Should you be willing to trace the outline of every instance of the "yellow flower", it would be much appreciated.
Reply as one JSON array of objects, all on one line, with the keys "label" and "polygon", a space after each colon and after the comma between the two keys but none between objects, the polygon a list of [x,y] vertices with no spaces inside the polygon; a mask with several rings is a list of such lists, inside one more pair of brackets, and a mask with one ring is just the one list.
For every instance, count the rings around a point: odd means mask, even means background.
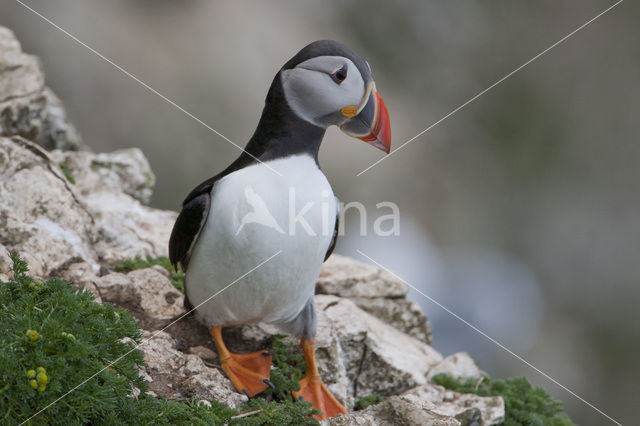
[{"label": "yellow flower", "polygon": [[37,367],[36,371],[39,373],[45,373],[46,371],[46,369],[44,367],[40,366],[41,367]]},{"label": "yellow flower", "polygon": [[39,392],[43,392],[46,388],[46,386],[44,385],[40,385],[40,387],[39,385],[37,389],[38,391]]},{"label": "yellow flower", "polygon": [[63,331],[61,334],[62,334],[62,336],[66,338],[71,340],[75,340],[75,336],[73,334],[69,333],[67,333]]},{"label": "yellow flower", "polygon": [[36,388],[38,387],[38,384],[36,380],[30,380],[29,383],[31,387],[35,389]]},{"label": "yellow flower", "polygon": [[26,334],[28,338],[32,341],[34,341],[39,337],[39,333],[37,331],[29,329],[30,330],[27,330],[25,334]]},{"label": "yellow flower", "polygon": [[37,380],[40,385],[44,385],[48,383],[48,376],[43,372],[37,374]]},{"label": "yellow flower", "polygon": [[30,378],[35,378],[36,376],[36,371],[32,369],[31,369],[27,371],[27,376]]}]

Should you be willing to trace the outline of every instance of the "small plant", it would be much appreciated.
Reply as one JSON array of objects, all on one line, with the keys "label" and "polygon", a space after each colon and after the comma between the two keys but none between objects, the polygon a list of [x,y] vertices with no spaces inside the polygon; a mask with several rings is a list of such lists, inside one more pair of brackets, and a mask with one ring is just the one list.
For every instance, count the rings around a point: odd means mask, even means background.
[{"label": "small plant", "polygon": [[147,255],[146,259],[139,258],[126,260],[120,263],[114,265],[114,270],[117,272],[125,272],[152,267],[153,265],[158,265],[166,269],[170,274],[170,280],[173,286],[183,293],[184,293],[184,279],[185,275],[180,265],[179,264],[177,270],[173,268],[168,257],[164,256],[160,256],[155,258]]},{"label": "small plant", "polygon": [[72,184],[76,184],[76,181],[70,170],[68,165],[64,162],[59,164],[59,166],[67,180]]},{"label": "small plant", "polygon": [[492,380],[487,377],[480,380],[476,379],[460,380],[444,374],[439,374],[431,378],[433,382],[453,391],[464,393],[472,393],[481,396],[502,396],[505,403],[505,426],[534,425],[571,426],[572,422],[562,411],[562,406],[560,402],[553,400],[541,387],[533,387],[524,377],[501,380]]},{"label": "small plant", "polygon": [[[274,337],[274,368],[271,379],[280,384],[276,391],[266,392],[234,410],[215,400],[207,404],[196,399],[180,402],[157,399],[146,393],[146,382],[138,375],[143,363],[142,353],[134,346],[140,339],[139,327],[128,311],[105,304],[95,303],[91,293],[83,289],[77,290],[68,281],[57,279],[43,281],[29,277],[27,264],[16,254],[12,252],[13,278],[8,282],[0,282],[0,425],[18,425],[34,415],[33,424],[54,425],[84,424],[103,425],[272,425],[318,425],[309,403],[292,400],[291,390],[297,389],[297,381],[303,374],[302,357],[294,353],[291,346],[283,342],[279,336]],[[132,396],[136,387],[140,392],[136,398]]]},{"label": "small plant", "polygon": [[[94,303],[92,294],[84,289],[78,291],[67,281],[56,279],[44,281],[36,280],[26,275],[28,266],[17,254],[12,253],[13,277],[9,282],[0,283],[0,414],[3,424],[19,423],[53,402],[69,390],[79,385],[77,390],[67,395],[61,403],[54,404],[33,419],[35,423],[73,424],[98,422],[111,412],[117,413],[135,387],[144,391],[146,387],[137,370],[142,363],[140,351],[131,351],[140,337],[139,328],[127,311],[118,312],[112,305]],[[110,363],[123,356],[118,362],[106,369]]]},{"label": "small plant", "polygon": [[374,395],[370,395],[358,398],[359,399],[355,402],[354,409],[357,410],[362,410],[368,407],[385,401],[387,398],[382,396],[373,394]]},{"label": "small plant", "polygon": [[262,394],[269,398],[273,398],[279,401],[292,400],[291,392],[300,390],[299,380],[303,378],[305,369],[304,362],[302,355],[296,352],[292,346],[283,340],[287,336],[281,335],[272,335],[270,344],[272,353],[272,367],[270,375],[270,380],[274,384],[275,390],[269,388]]}]

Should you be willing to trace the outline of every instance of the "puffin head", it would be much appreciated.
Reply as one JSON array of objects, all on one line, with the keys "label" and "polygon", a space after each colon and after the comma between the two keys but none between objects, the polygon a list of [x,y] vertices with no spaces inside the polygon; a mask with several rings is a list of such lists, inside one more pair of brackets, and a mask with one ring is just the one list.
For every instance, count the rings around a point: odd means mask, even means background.
[{"label": "puffin head", "polygon": [[386,107],[375,86],[369,65],[362,57],[341,43],[328,40],[320,40],[307,45],[285,64],[278,74],[288,106],[299,118],[324,129],[334,124],[348,135],[362,140],[387,153],[390,151],[391,136],[389,115]]}]

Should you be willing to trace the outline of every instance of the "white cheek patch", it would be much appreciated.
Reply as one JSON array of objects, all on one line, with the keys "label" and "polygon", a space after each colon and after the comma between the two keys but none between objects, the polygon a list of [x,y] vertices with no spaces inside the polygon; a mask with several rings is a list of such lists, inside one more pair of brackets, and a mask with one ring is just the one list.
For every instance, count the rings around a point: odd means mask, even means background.
[{"label": "white cheek patch", "polygon": [[[364,82],[357,68],[349,59],[342,57],[323,56],[310,59],[300,64],[295,68],[283,71],[281,75],[285,96],[289,105],[297,115],[307,121],[319,126],[325,127],[331,124],[340,124],[338,123],[321,123],[322,118],[339,112],[342,108],[353,105],[358,106],[363,98],[365,91]],[[336,83],[329,74],[343,65],[347,65],[347,78],[340,84]]]}]

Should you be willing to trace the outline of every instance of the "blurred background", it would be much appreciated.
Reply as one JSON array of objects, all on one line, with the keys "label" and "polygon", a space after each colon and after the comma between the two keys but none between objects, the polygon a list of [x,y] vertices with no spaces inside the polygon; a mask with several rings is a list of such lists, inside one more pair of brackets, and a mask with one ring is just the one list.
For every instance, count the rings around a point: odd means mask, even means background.
[{"label": "blurred background", "polygon": [[[360,236],[357,214],[347,214],[347,235],[338,243],[337,252],[367,261],[355,251],[361,250],[621,422],[635,423],[640,395],[640,152],[638,125],[640,103],[640,4],[629,0],[358,178],[356,174],[380,158],[381,153],[330,128],[321,151],[321,164],[341,201],[360,201],[369,207],[368,236]],[[600,0],[409,1],[271,2],[184,0],[25,0],[26,3],[242,146],[249,139],[258,120],[269,84],[280,66],[307,42],[328,37],[348,44],[368,60],[392,118],[393,147],[399,145],[614,3]],[[221,170],[240,154],[235,148],[12,0],[1,0],[0,23],[15,31],[25,51],[41,57],[49,86],[58,94],[87,144],[96,152],[136,146],[144,150],[158,178],[152,206],[177,210],[185,194],[199,182]],[[608,424],[605,418],[414,291],[410,297],[421,305],[433,323],[434,346],[445,354],[467,350],[493,378],[524,375],[562,401],[571,417],[582,425]],[[372,223],[378,215],[389,213],[374,206],[381,201],[394,201],[401,210],[400,236],[374,237]]]}]

